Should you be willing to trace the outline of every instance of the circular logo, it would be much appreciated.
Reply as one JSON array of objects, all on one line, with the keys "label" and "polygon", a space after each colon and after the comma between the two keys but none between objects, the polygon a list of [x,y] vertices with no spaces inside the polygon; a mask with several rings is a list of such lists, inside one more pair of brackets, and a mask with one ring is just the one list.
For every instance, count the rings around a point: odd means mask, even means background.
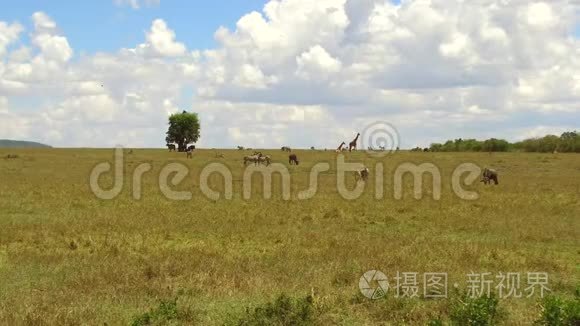
[{"label": "circular logo", "polygon": [[366,297],[370,299],[377,299],[381,298],[385,296],[388,290],[389,284],[386,275],[380,271],[376,270],[371,270],[364,273],[361,277],[359,281],[359,288],[362,294]]},{"label": "circular logo", "polygon": [[380,121],[367,125],[361,134],[361,144],[368,154],[375,157],[382,157],[396,150],[399,145],[399,134],[396,128],[388,122]]}]

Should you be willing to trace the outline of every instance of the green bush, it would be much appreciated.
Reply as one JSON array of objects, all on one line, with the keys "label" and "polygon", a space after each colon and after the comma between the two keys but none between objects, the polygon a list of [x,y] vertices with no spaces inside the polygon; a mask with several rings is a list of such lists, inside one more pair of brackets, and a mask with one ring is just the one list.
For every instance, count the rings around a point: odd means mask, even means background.
[{"label": "green bush", "polygon": [[540,305],[541,309],[540,318],[534,322],[536,325],[557,326],[565,326],[580,325],[580,294],[577,289],[576,298],[567,300],[552,295],[543,299]]},{"label": "green bush", "polygon": [[464,294],[460,294],[452,302],[450,314],[451,324],[454,325],[464,325],[479,326],[496,325],[503,319],[503,315],[498,307],[499,301],[494,295],[475,298],[471,298]]},{"label": "green bush", "polygon": [[162,301],[158,307],[148,312],[138,316],[136,316],[131,324],[133,326],[156,325],[163,325],[170,321],[179,319],[179,314],[177,306],[177,298],[174,299],[169,301]]},{"label": "green bush", "polygon": [[439,319],[434,319],[430,320],[427,324],[427,326],[442,326],[444,325],[442,321]]},{"label": "green bush", "polygon": [[247,308],[245,315],[236,323],[241,326],[258,325],[293,325],[297,326],[302,325],[311,325],[314,321],[314,316],[313,301],[311,296],[299,299],[294,299],[282,294],[273,302],[257,307],[253,309]]}]

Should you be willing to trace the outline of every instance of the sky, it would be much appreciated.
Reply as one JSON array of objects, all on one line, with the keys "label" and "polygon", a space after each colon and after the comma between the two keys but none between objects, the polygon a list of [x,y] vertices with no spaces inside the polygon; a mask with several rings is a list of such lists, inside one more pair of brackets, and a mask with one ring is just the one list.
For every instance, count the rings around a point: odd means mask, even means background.
[{"label": "sky", "polygon": [[[382,135],[395,133],[402,149],[458,138],[504,138],[512,141],[580,129],[580,1],[574,0],[399,0],[217,0],[212,2],[164,0],[43,1],[23,0],[0,10],[0,138],[38,141],[58,147],[164,147],[168,115],[185,110],[199,113],[201,123],[200,147],[233,147],[276,148],[286,145],[297,148],[334,148],[361,132],[364,144],[372,144]],[[383,122],[390,123],[390,129],[380,130]]]}]

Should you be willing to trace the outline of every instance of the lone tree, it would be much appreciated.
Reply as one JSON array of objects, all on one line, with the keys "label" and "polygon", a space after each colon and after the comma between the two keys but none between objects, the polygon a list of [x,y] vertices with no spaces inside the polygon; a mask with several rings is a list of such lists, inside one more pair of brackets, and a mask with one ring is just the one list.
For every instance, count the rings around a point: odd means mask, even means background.
[{"label": "lone tree", "polygon": [[168,144],[172,143],[176,143],[180,153],[186,151],[189,144],[194,143],[199,139],[200,125],[197,113],[183,111],[182,113],[172,114],[169,118],[169,127],[167,133],[166,141]]}]

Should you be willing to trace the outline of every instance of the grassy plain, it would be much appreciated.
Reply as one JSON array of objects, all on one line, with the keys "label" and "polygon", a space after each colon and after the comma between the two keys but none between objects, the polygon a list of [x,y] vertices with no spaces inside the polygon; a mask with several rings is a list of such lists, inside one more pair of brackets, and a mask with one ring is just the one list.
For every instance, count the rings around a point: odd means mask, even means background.
[{"label": "grassy plain", "polygon": [[[114,200],[98,200],[89,188],[89,173],[97,163],[114,160],[112,149],[0,149],[0,325],[104,325],[128,325],[139,315],[158,307],[160,301],[177,297],[181,316],[174,323],[214,325],[235,322],[247,308],[272,301],[283,292],[296,298],[314,293],[318,324],[372,325],[421,324],[449,314],[450,300],[396,299],[392,288],[384,299],[370,300],[361,295],[358,287],[360,275],[371,269],[381,270],[391,279],[399,272],[448,272],[450,296],[454,282],[464,289],[469,272],[520,272],[525,287],[525,272],[548,272],[550,289],[558,295],[571,295],[580,280],[580,154],[469,153],[396,153],[380,159],[385,165],[385,199],[375,200],[373,166],[378,160],[359,152],[346,155],[347,161],[364,163],[372,169],[363,197],[349,202],[337,193],[334,151],[296,151],[302,164],[290,167],[292,196],[307,187],[310,168],[317,162],[330,162],[332,169],[320,175],[318,192],[313,199],[284,201],[280,194],[280,178],[274,177],[273,199],[262,199],[260,186],[254,186],[252,199],[241,199],[242,157],[248,151],[220,150],[225,158],[215,158],[214,150],[198,150],[192,159],[164,150],[135,149],[133,154],[125,154],[124,191]],[[429,198],[431,181],[428,177],[424,186],[425,198],[413,200],[411,178],[407,175],[403,200],[393,199],[393,172],[399,163],[434,163],[441,169],[443,184],[441,201]],[[485,186],[480,182],[471,187],[481,194],[477,201],[458,199],[451,190],[451,174],[456,166],[467,161],[499,170],[499,186]],[[234,176],[234,199],[210,201],[199,190],[199,172],[209,162],[221,162],[229,166]],[[158,188],[159,170],[168,162],[179,162],[189,167],[192,173],[176,189],[192,191],[192,201],[170,201]],[[499,300],[508,315],[505,324],[530,324],[539,314],[537,297]],[[141,200],[132,199],[132,173],[138,164],[148,162],[154,167],[144,175]],[[287,155],[279,150],[269,150],[274,162],[287,163]],[[209,179],[216,190],[224,187],[216,174]],[[350,174],[347,184],[355,186]],[[18,158],[3,158],[12,153]]]}]

